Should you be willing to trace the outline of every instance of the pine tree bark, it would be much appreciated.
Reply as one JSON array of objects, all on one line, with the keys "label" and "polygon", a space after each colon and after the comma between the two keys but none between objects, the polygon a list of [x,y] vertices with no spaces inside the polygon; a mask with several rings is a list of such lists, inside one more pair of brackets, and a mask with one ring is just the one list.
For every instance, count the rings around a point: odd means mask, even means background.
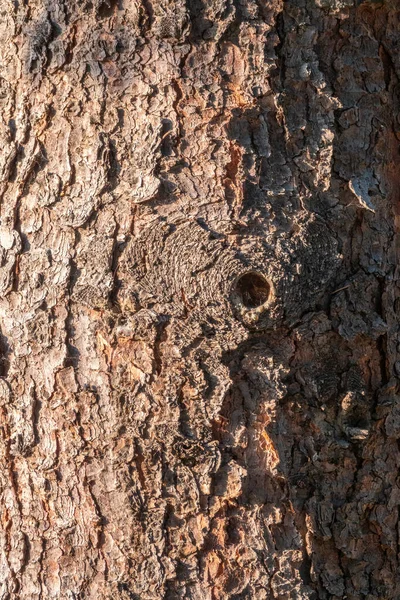
[{"label": "pine tree bark", "polygon": [[0,41],[0,352],[0,600],[91,599],[152,600],[399,599],[400,407],[399,285],[398,281],[400,12],[398,4],[339,0],[1,0]]}]

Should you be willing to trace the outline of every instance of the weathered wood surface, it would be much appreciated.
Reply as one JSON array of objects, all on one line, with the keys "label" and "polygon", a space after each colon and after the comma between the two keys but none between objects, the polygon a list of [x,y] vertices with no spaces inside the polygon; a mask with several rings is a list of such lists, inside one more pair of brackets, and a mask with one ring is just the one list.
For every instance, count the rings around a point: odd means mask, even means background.
[{"label": "weathered wood surface", "polygon": [[0,600],[91,599],[151,600],[400,599],[399,569],[400,423],[398,318],[400,310],[398,278],[400,12],[398,5],[334,0],[92,0],[0,0],[0,326],[1,330],[0,555]]}]

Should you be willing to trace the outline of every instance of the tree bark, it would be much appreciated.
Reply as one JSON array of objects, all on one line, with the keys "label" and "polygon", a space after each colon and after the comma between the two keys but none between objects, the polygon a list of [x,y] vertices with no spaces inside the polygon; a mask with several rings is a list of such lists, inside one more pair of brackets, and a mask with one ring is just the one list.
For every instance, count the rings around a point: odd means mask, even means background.
[{"label": "tree bark", "polygon": [[0,600],[91,599],[287,600],[400,599],[399,568],[400,449],[399,336],[400,291],[398,282],[400,13],[398,3],[334,0],[1,0],[0,41],[0,352]]}]

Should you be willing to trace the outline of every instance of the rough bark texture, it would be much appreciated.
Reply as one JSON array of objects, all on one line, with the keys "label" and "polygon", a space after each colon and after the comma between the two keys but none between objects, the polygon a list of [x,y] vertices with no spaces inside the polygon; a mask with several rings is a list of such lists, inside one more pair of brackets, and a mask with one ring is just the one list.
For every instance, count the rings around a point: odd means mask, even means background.
[{"label": "rough bark texture", "polygon": [[0,245],[0,600],[91,599],[151,600],[400,599],[399,566],[400,449],[399,336],[400,291],[398,281],[400,11],[397,5],[335,0],[0,0],[0,192],[1,214]]}]

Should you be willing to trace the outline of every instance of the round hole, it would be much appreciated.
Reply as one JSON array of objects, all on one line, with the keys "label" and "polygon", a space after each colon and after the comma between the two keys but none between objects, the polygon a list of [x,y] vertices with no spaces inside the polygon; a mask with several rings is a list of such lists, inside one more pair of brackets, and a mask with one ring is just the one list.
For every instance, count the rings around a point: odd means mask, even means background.
[{"label": "round hole", "polygon": [[264,277],[254,272],[243,274],[238,280],[236,286],[236,291],[240,298],[245,308],[252,309],[259,307],[266,303],[270,295],[271,289],[270,285]]}]

